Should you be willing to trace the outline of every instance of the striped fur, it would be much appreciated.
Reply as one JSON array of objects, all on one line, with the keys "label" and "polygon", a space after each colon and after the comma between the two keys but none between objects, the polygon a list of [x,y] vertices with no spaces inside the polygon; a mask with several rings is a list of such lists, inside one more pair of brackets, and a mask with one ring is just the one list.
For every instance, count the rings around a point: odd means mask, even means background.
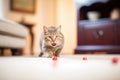
[{"label": "striped fur", "polygon": [[62,33],[61,32],[61,26],[57,27],[59,28],[53,27],[48,27],[44,26],[43,29],[43,34],[42,32],[40,42],[41,52],[39,56],[50,57],[50,58],[54,56],[59,56],[64,44],[64,37]]}]

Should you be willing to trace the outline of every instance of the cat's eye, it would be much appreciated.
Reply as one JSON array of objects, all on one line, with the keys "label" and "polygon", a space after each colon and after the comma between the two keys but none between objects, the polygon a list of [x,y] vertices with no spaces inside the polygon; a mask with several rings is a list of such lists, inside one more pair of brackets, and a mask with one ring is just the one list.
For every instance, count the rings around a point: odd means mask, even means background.
[{"label": "cat's eye", "polygon": [[57,35],[56,38],[58,37]]},{"label": "cat's eye", "polygon": [[50,38],[51,38],[51,36],[47,36]]}]

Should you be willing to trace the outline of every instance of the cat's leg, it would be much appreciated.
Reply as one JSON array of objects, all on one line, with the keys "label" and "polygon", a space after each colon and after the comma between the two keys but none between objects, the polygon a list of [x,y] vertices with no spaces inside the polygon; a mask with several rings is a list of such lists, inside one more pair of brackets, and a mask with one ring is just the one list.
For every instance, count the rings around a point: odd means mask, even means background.
[{"label": "cat's leg", "polygon": [[42,50],[39,56],[42,57],[48,57],[49,55],[48,56],[49,52],[47,50],[43,49]]},{"label": "cat's leg", "polygon": [[48,57],[49,56],[49,52],[47,48],[46,48],[44,44],[41,46],[41,54],[39,54],[43,56],[41,57]]},{"label": "cat's leg", "polygon": [[59,57],[60,55],[60,51],[61,53],[62,48],[58,49],[57,49],[54,54],[54,56],[55,56]]},{"label": "cat's leg", "polygon": [[49,55],[48,58],[52,58],[53,56],[53,52],[51,51],[49,51]]},{"label": "cat's leg", "polygon": [[39,57],[42,57],[43,56],[43,52],[40,52]]},{"label": "cat's leg", "polygon": [[48,57],[49,55],[48,56],[49,53],[48,52],[44,52],[42,56],[43,57]]}]

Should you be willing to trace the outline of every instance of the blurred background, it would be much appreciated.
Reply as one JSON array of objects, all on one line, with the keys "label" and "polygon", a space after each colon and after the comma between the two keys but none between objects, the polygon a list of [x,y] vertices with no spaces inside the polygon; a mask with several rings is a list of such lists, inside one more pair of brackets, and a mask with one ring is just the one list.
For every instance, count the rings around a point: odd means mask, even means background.
[{"label": "blurred background", "polygon": [[[78,42],[80,42],[78,38],[79,31],[77,30],[79,29],[78,21],[84,21],[88,22],[88,20],[91,21],[95,21],[97,20],[106,18],[110,20],[115,20],[120,18],[120,1],[118,0],[0,0],[0,18],[3,19],[3,18],[14,21],[23,25],[28,29],[28,33],[29,33],[26,37],[26,44],[25,46],[20,53],[20,55],[29,56],[33,55],[34,56],[38,56],[40,52],[40,35],[42,31],[42,29],[44,25],[49,27],[50,26],[54,26],[59,27],[57,26],[62,25],[62,29],[61,30],[65,37],[65,42],[64,47],[61,53],[66,55],[67,54],[74,54],[76,49],[78,50],[77,46],[82,45]],[[3,51],[5,53],[2,55],[9,56],[12,54],[12,53],[10,48],[4,48],[4,51],[2,47],[1,48],[1,55]],[[96,43],[90,43],[90,45],[92,44],[94,45],[99,44],[99,45],[103,44],[112,45],[114,44],[109,43],[103,43],[100,42]],[[104,34],[104,30],[99,32],[100,36]],[[109,42],[109,40],[108,38],[106,42]],[[119,52],[120,50],[120,48],[116,48],[118,49]],[[107,31],[109,29],[108,27]],[[101,40],[104,41],[104,40],[105,39]],[[16,27],[18,26],[13,26]],[[22,34],[22,29],[21,32]],[[86,42],[85,45],[87,44]],[[119,43],[114,43],[117,44]]]},{"label": "blurred background", "polygon": [[[42,31],[44,25],[48,27],[51,26],[59,27],[57,26],[62,25],[62,31],[65,37],[65,44],[62,53],[65,54],[73,54],[74,50],[74,49],[76,46],[76,12],[75,4],[74,0],[0,0],[0,17],[3,17],[14,21],[18,23],[22,23],[21,22],[26,25],[29,25],[30,27],[31,33],[30,35],[30,32],[28,36],[27,37],[27,44],[23,51],[23,55],[31,55],[37,56],[40,52],[40,35]],[[15,9],[11,9],[11,5],[14,5],[10,2],[12,1],[12,2],[16,1],[20,2],[20,4],[23,4],[23,6],[28,4],[29,7],[29,1],[31,1],[30,5],[34,7],[32,12],[31,10],[30,13],[28,8],[26,12],[23,7],[23,12],[21,9],[19,10],[19,6]],[[19,3],[18,3],[16,2],[18,6],[19,4]],[[31,40],[31,35],[33,36]],[[7,53],[11,51],[6,51]],[[31,47],[32,45],[32,49],[31,51]],[[31,4],[34,3],[33,5]],[[16,10],[17,8],[18,10]],[[32,40],[33,38],[33,42]]]}]

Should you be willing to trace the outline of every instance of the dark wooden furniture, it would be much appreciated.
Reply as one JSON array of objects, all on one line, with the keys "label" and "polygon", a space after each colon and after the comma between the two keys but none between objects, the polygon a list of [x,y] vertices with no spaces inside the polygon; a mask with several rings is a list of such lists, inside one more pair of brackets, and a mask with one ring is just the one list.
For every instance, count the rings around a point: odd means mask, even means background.
[{"label": "dark wooden furniture", "polygon": [[116,52],[120,52],[120,20],[115,20],[103,19],[99,19],[101,20],[94,21],[84,20],[79,22],[78,31],[78,47],[75,49],[75,53],[93,52],[107,52],[111,53]]},{"label": "dark wooden furniture", "polygon": [[[82,4],[82,2],[76,2],[77,8],[77,48],[76,48],[74,53],[77,54],[81,54],[89,52],[95,53],[93,52],[101,52],[116,53],[120,53],[120,20],[111,20],[109,19],[110,15],[110,12],[115,8],[119,8],[120,10],[120,0],[86,0],[86,3]],[[99,19],[96,21],[89,21],[87,17],[87,12],[89,12],[90,11],[97,11],[101,14],[100,19]]]},{"label": "dark wooden furniture", "polygon": [[78,2],[78,0],[76,0],[77,2],[76,1],[77,11],[77,16],[78,22],[80,20],[84,20],[88,19],[87,14],[89,11],[95,11],[99,12],[101,16],[99,17],[102,18],[106,18],[110,17],[110,14],[113,9],[118,8],[120,9],[120,0],[87,0],[84,2],[85,1],[81,2]]}]

